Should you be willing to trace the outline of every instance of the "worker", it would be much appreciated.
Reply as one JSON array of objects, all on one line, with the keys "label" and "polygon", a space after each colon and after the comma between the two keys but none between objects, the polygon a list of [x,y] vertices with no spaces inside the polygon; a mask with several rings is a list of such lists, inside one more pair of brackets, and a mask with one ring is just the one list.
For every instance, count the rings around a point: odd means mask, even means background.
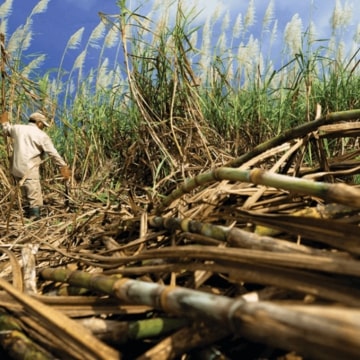
[{"label": "worker", "polygon": [[20,187],[23,199],[23,203],[26,217],[39,220],[41,207],[43,206],[43,199],[40,181],[40,173],[39,168],[46,153],[60,168],[61,174],[67,180],[71,177],[71,172],[67,164],[55,148],[51,139],[43,130],[45,127],[49,127],[46,117],[41,112],[35,112],[30,115],[28,124],[11,124],[8,120],[8,113],[6,112],[1,115],[1,121],[3,133],[13,139],[13,152],[11,162],[11,172]]}]

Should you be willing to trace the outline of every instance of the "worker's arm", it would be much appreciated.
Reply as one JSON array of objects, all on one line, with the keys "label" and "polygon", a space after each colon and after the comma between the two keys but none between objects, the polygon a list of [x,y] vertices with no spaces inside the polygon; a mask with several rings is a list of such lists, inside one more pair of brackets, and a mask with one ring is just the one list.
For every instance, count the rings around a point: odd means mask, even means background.
[{"label": "worker's arm", "polygon": [[43,145],[43,149],[45,153],[52,158],[52,159],[55,163],[57,165],[60,167],[61,174],[65,179],[69,179],[71,176],[71,171],[67,164],[62,157],[61,157],[56,149],[53,144],[50,138],[46,135]]}]

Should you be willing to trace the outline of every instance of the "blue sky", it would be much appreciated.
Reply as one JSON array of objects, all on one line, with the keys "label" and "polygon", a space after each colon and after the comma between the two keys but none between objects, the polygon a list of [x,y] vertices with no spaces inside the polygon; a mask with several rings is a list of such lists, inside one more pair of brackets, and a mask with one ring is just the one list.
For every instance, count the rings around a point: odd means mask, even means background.
[{"label": "blue sky", "polygon": [[[59,66],[62,55],[70,36],[83,26],[85,28],[83,36],[84,41],[100,20],[98,13],[99,11],[112,14],[117,14],[119,10],[115,0],[50,0],[48,4],[46,12],[35,15],[33,27],[33,39],[30,47],[28,53],[37,53],[46,54],[47,58],[44,65],[50,68]],[[9,18],[8,31],[9,35],[20,25],[24,24],[31,11],[39,0],[13,0],[13,11]],[[69,67],[74,59],[69,59]]]},{"label": "blue sky", "polygon": [[[99,22],[98,11],[109,14],[117,14],[119,10],[115,0],[50,0],[46,12],[35,15],[33,29],[33,38],[28,53],[33,54],[46,54],[46,60],[43,65],[45,69],[58,67],[67,42],[73,33],[84,26],[83,42],[79,49],[65,58],[64,67],[71,68],[74,58],[78,55],[91,32]],[[354,14],[360,14],[360,0],[350,1],[330,0],[274,0],[274,16],[278,21],[278,33],[277,38],[278,46],[283,41],[282,34],[287,24],[297,12],[303,22],[304,31],[311,19],[315,22],[317,38],[329,38],[331,33],[330,20],[336,1],[342,6],[351,5],[353,18],[349,20],[349,26],[345,31],[344,35],[350,42],[358,25],[358,19]],[[240,12],[245,17],[250,0],[182,0],[186,6],[194,5],[203,10],[198,19],[199,24],[216,11],[221,17],[228,13],[233,21]],[[7,31],[9,36],[19,25],[24,24],[27,17],[39,0],[12,0],[12,13],[8,19]],[[270,0],[254,0],[255,10],[255,23],[250,30],[256,34],[261,25],[264,14]],[[149,8],[155,3],[162,4],[171,2],[169,0],[129,0],[128,4],[134,8],[139,3],[145,3],[144,11]]]}]

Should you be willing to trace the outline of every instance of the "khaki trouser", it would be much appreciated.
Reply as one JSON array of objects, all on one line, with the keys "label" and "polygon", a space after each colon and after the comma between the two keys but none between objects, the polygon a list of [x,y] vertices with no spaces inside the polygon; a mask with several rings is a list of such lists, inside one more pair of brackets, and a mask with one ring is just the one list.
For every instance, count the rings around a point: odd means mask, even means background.
[{"label": "khaki trouser", "polygon": [[[31,208],[37,207],[41,207],[43,204],[43,199],[40,181],[39,179],[26,179],[20,188],[21,189],[22,197],[24,202],[24,206],[27,206]],[[19,177],[15,180],[20,181]]]}]

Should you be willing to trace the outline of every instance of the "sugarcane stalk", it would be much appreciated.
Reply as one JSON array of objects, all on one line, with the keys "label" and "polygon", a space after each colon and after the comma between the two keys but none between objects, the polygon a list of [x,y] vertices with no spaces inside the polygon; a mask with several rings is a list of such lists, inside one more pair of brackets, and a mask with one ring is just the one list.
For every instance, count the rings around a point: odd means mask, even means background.
[{"label": "sugarcane stalk", "polygon": [[107,346],[93,336],[85,329],[61,313],[45,305],[26,294],[20,292],[3,279],[0,278],[0,287],[12,296],[14,300],[22,305],[25,310],[37,317],[39,323],[40,321],[45,325],[41,328],[45,331],[53,333],[57,333],[58,337],[65,343],[62,350],[80,354],[78,356],[82,358],[98,360],[102,359],[107,360],[120,358],[120,354],[115,350]]},{"label": "sugarcane stalk", "polygon": [[0,253],[2,253],[6,254],[9,258],[11,266],[12,274],[13,278],[12,282],[14,287],[18,289],[19,291],[23,291],[24,287],[22,270],[18,260],[15,255],[11,250],[1,247],[0,248]]},{"label": "sugarcane stalk", "polygon": [[39,248],[39,244],[26,244],[22,249],[21,253],[23,262],[23,274],[24,288],[24,292],[29,294],[33,294],[37,293],[36,280],[36,254]]},{"label": "sugarcane stalk", "polygon": [[[285,269],[299,269],[315,271],[321,271],[332,274],[348,275],[353,276],[360,277],[360,262],[353,258],[349,257],[344,257],[312,255],[303,253],[287,252],[283,253],[279,252],[272,252],[260,250],[229,248],[222,248],[211,246],[185,245],[187,246],[181,246],[167,247],[145,251],[137,255],[116,259],[111,259],[111,267],[119,266],[123,264],[134,262],[139,262],[150,259],[174,259],[185,258],[188,260],[193,259],[210,261],[227,262],[234,264],[255,263],[266,265],[283,267]],[[92,282],[95,279],[89,279],[86,274],[81,282],[78,274],[77,279],[80,281],[75,286],[86,287],[92,290]],[[105,282],[102,282],[98,285],[107,288],[108,285]],[[107,281],[111,283],[112,280],[108,279]]]},{"label": "sugarcane stalk", "polygon": [[229,335],[231,335],[231,331],[227,329],[214,327],[208,324],[200,323],[196,323],[191,326],[183,328],[166,338],[162,340],[153,347],[137,358],[136,360],[164,360],[179,359],[184,354],[196,348],[201,348],[209,346],[215,342],[219,341]]},{"label": "sugarcane stalk", "polygon": [[[343,111],[331,113],[321,117],[313,121],[302,124],[295,128],[288,129],[276,137],[269,140],[259,145],[249,152],[227,163],[223,169],[230,168],[236,168],[248,161],[254,157],[286,142],[307,135],[309,132],[314,131],[320,126],[339,121],[352,120],[360,118],[360,109],[355,109],[353,110]],[[159,214],[176,199],[202,185],[222,180],[231,180],[231,179],[220,177],[223,170],[215,169],[199,175],[194,178],[187,180],[164,199],[156,210],[156,214]],[[251,181],[249,176],[244,175],[239,178],[234,179],[237,181]],[[295,184],[290,186],[291,188],[284,187],[283,189],[291,191],[297,191]],[[348,196],[343,202],[337,198],[336,202],[347,205],[349,200]],[[353,206],[349,201],[349,206],[359,207],[360,202],[358,199]],[[271,182],[267,183],[259,182],[260,183],[254,182],[255,184],[271,186]],[[304,183],[301,187],[307,187]],[[220,174],[215,174],[217,170]],[[275,180],[275,188],[276,186],[277,180]],[[334,188],[334,192],[336,192],[337,188]],[[351,191],[349,195],[351,199]],[[332,194],[336,199],[336,195]],[[306,189],[300,189],[301,191]]]},{"label": "sugarcane stalk", "polygon": [[166,335],[171,332],[185,326],[190,322],[186,319],[170,318],[157,318],[142,320],[125,322],[125,321],[106,320],[98,318],[86,318],[77,321],[86,328],[90,330],[97,338],[109,343],[123,344],[130,340],[138,340],[157,337]]},{"label": "sugarcane stalk", "polygon": [[[281,252],[298,252],[318,255],[322,255],[330,256],[313,248],[268,236],[254,233],[243,230],[236,227],[230,227],[220,226],[189,219],[156,217],[149,217],[149,223],[152,227],[173,230],[180,230],[184,232],[200,234],[209,238],[227,242],[230,246]],[[288,215],[268,215],[238,210],[239,215],[250,221],[282,229],[286,229],[287,232],[308,237],[313,241],[317,241],[354,254],[360,254],[360,249],[358,245],[358,226],[349,224],[344,228],[341,224],[329,219],[318,219]]]},{"label": "sugarcane stalk", "polygon": [[[273,252],[291,252],[318,255],[332,256],[324,252],[305,245],[298,244],[268,236],[250,232],[236,227],[228,227],[210,224],[189,219],[156,217],[150,217],[149,223],[152,227],[172,230],[180,230],[187,233],[193,233],[200,234],[209,238],[218,240],[228,243],[231,247],[236,247],[263,250],[267,250]],[[325,222],[329,229],[335,228],[337,237],[333,239],[328,232],[325,237],[316,236],[316,229],[311,228],[313,236],[312,240],[330,244],[334,247],[344,249],[350,252],[360,254],[358,243],[357,227],[350,226],[343,228],[331,222]],[[292,220],[292,216],[285,216],[287,223],[283,222],[283,228],[289,230],[287,227]],[[267,215],[257,214],[249,219],[266,218]],[[267,225],[271,226],[271,220],[277,219],[277,217],[269,217]],[[315,219],[316,224],[324,220]],[[244,212],[244,217],[250,212]],[[310,220],[305,217],[304,222]],[[305,228],[305,223],[300,225]],[[295,234],[301,234],[300,230]],[[301,219],[296,216],[296,220]],[[353,229],[353,234],[349,231]]]},{"label": "sugarcane stalk", "polygon": [[[1,112],[2,113],[6,112],[6,76],[7,78],[6,70],[6,66],[8,63],[8,56],[6,51],[5,42],[5,35],[2,33],[0,33],[0,61],[1,83],[1,98],[0,102]],[[10,158],[10,149],[8,141],[7,136],[3,134],[5,144],[8,158]]]},{"label": "sugarcane stalk", "polygon": [[222,261],[221,265],[217,262],[207,263],[196,261],[191,262],[169,263],[161,265],[143,266],[129,266],[114,270],[115,272],[130,276],[133,275],[139,276],[150,273],[164,273],[175,272],[179,273],[183,271],[194,272],[199,270],[217,273],[227,274],[231,282],[239,284],[248,283],[275,286],[281,289],[285,289],[306,295],[310,295],[348,306],[356,307],[360,307],[360,291],[355,289],[349,285],[343,283],[341,279],[336,279],[333,277],[331,283],[328,276],[317,274],[301,270],[286,268],[278,267],[276,263],[267,265],[256,262],[251,263],[241,262],[236,263]]},{"label": "sugarcane stalk", "polygon": [[46,351],[40,347],[24,334],[22,327],[20,323],[15,317],[5,314],[0,314],[0,342],[1,346],[12,359],[25,359],[48,360],[53,359],[53,356]]},{"label": "sugarcane stalk", "polygon": [[[278,232],[283,232],[321,243],[326,244],[331,247],[337,249],[341,249],[353,254],[360,254],[358,228],[357,224],[351,224],[343,225],[341,220],[334,220],[327,218],[313,218],[305,216],[299,216],[295,213],[290,215],[282,214],[263,214],[256,212],[238,210],[236,213],[246,221],[262,225],[262,228],[257,226],[255,230],[257,236],[267,232],[269,228],[278,230]],[[327,256],[332,256],[328,252]],[[318,252],[315,248],[313,251]]]},{"label": "sugarcane stalk", "polygon": [[256,168],[251,170],[247,170],[235,169],[227,167],[221,167],[196,176],[186,181],[166,197],[155,211],[158,215],[175,200],[195,189],[196,187],[224,180],[251,183],[258,185],[263,185],[280,189],[299,194],[317,197],[329,202],[339,203],[354,208],[360,208],[360,189],[345,184],[339,183],[333,184],[321,182],[316,182],[311,180],[273,173]]},{"label": "sugarcane stalk", "polygon": [[5,85],[6,73],[5,66],[7,62],[7,58],[5,44],[5,35],[2,33],[0,33],[0,62],[1,82],[1,113],[5,112],[6,108],[6,89]]},{"label": "sugarcane stalk", "polygon": [[321,117],[313,121],[307,122],[296,127],[286,130],[277,136],[257,146],[251,151],[227,163],[226,166],[233,167],[238,167],[254,157],[268,150],[281,144],[289,141],[294,139],[302,137],[316,130],[320,126],[342,121],[355,120],[360,118],[360,109],[355,109],[351,110],[337,112],[334,112]]},{"label": "sugarcane stalk", "polygon": [[[177,259],[181,258],[214,261],[236,264],[251,263],[255,263],[267,265],[274,265],[286,268],[320,271],[332,274],[339,274],[360,277],[360,261],[350,258],[320,256],[301,253],[279,252],[272,252],[259,250],[230,248],[220,248],[212,246],[206,246],[188,245],[186,246],[166,247],[153,250],[149,250],[138,255],[130,257],[133,262],[141,261],[147,259],[163,258],[164,259]],[[122,259],[119,259],[119,265]]]},{"label": "sugarcane stalk", "polygon": [[[360,344],[358,340],[360,336],[360,327],[357,322],[349,321],[345,315],[346,308],[337,318],[336,314],[330,317],[320,311],[316,314],[308,314],[300,309],[291,309],[278,305],[266,302],[251,303],[239,298],[235,299],[220,295],[216,295],[186,288],[165,286],[154,283],[124,278],[118,279],[77,271],[73,272],[65,269],[57,269],[45,268],[40,273],[43,278],[47,280],[68,282],[74,285],[79,284],[85,281],[94,289],[101,290],[127,303],[147,305],[178,316],[211,322],[216,326],[231,330],[232,333],[279,347],[284,349],[293,350],[303,355],[319,359],[357,359],[360,351]],[[351,309],[352,315],[355,310]],[[356,315],[360,316],[357,310]]]},{"label": "sugarcane stalk", "polygon": [[[212,324],[200,322],[196,322],[191,325],[183,328],[166,338],[162,340],[153,347],[137,358],[137,360],[143,360],[152,359],[156,360],[167,359],[165,360],[177,359],[192,350],[208,348],[215,343],[220,341],[228,336],[232,333],[230,329],[214,327]],[[241,297],[250,301],[268,300],[285,292],[276,288],[264,288],[264,289],[254,292],[244,294]]]},{"label": "sugarcane stalk", "polygon": [[128,335],[129,339],[143,339],[153,337],[162,336],[188,324],[190,322],[184,318],[153,318],[155,319],[141,320],[134,322],[129,322],[129,330]]}]

